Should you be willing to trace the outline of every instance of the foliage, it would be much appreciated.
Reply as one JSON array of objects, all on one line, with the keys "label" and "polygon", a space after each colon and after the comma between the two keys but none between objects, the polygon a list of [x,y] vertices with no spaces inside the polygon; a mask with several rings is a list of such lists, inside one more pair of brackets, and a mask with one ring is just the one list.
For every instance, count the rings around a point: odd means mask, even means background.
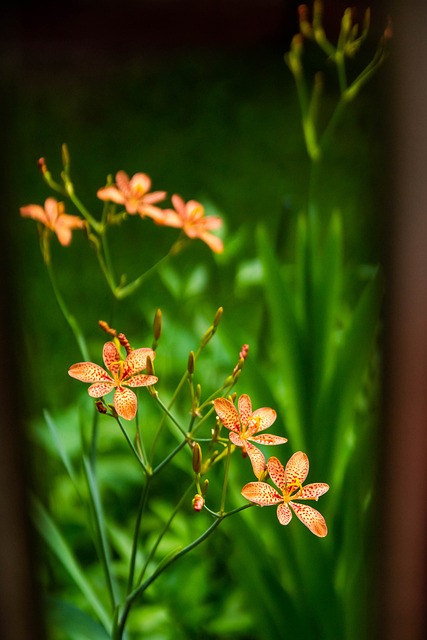
[{"label": "foliage", "polygon": [[[335,179],[322,197],[321,188],[328,159],[340,141],[333,136],[339,126],[349,126],[347,107],[384,59],[387,38],[382,38],[370,64],[348,82],[345,59],[363,45],[368,33],[368,13],[359,39],[350,11],[346,11],[336,47],[325,38],[319,4],[315,3],[312,23],[305,9],[300,11],[300,30],[285,58],[295,79],[300,105],[309,164],[295,151],[294,171],[299,180],[298,213],[288,206],[282,215],[276,193],[273,206],[260,201],[257,209],[276,208],[275,216],[258,215],[254,225],[249,194],[238,200],[236,175],[228,202],[237,205],[238,225],[212,202],[227,202],[217,181],[206,186],[209,197],[198,196],[204,220],[223,218],[225,251],[209,255],[193,242],[183,217],[195,211],[184,198],[174,210],[159,207],[131,210],[128,182],[122,190],[123,176],[109,176],[101,195],[110,195],[99,218],[90,197],[82,199],[72,177],[68,147],[63,145],[59,180],[43,159],[39,164],[46,185],[67,202],[53,222],[38,209],[24,212],[39,220],[42,255],[61,310],[71,332],[56,328],[67,348],[54,357],[53,380],[70,367],[79,349],[87,367],[78,379],[99,385],[101,344],[92,329],[100,318],[109,318],[101,326],[119,354],[119,360],[110,359],[104,345],[105,373],[116,387],[143,374],[157,380],[137,393],[138,412],[132,430],[122,422],[129,414],[93,390],[97,405],[68,378],[55,387],[43,374],[44,421],[36,420],[29,433],[41,455],[34,468],[41,478],[39,496],[33,499],[33,519],[41,538],[40,579],[48,596],[46,606],[50,638],[88,637],[213,638],[270,638],[287,632],[302,638],[360,638],[369,622],[369,548],[376,463],[375,448],[381,293],[381,267],[362,263],[365,247],[349,262],[349,251],[357,254],[361,239],[351,226],[354,212],[347,210],[354,178],[345,166],[345,199]],[[273,450],[274,457],[287,450],[307,452],[311,465],[310,478],[326,480],[331,487],[321,509],[329,526],[329,536],[319,541],[297,521],[282,529],[273,510],[253,508],[241,497],[241,489],[252,477],[249,460],[240,460],[240,448],[251,455],[255,441],[263,461],[269,452],[259,434],[265,427],[265,407],[277,408],[276,433],[290,442]],[[318,44],[337,67],[339,90],[337,102],[322,93],[322,78],[316,73],[311,95],[303,68],[306,39]],[[235,430],[212,403],[215,398],[235,400],[232,390],[237,382],[260,410],[241,412]],[[86,224],[73,232],[73,243],[65,250],[52,243],[58,218],[76,211]],[[122,375],[131,352],[134,339],[147,345],[153,326],[151,350],[141,367]],[[42,366],[39,348],[30,360],[35,380]],[[254,468],[258,482],[269,482],[267,464]],[[325,128],[319,112],[326,104],[332,116]],[[160,156],[152,157],[159,178],[165,173]],[[135,198],[151,192],[146,175]],[[184,172],[181,167],[171,181],[175,193]],[[303,498],[302,474],[297,475],[296,498]],[[93,251],[84,256],[85,234]],[[177,240],[168,225],[182,229]],[[254,122],[247,104],[244,116]],[[240,156],[250,170],[247,153]],[[267,165],[266,177],[276,170]],[[70,346],[73,333],[78,348]]]}]

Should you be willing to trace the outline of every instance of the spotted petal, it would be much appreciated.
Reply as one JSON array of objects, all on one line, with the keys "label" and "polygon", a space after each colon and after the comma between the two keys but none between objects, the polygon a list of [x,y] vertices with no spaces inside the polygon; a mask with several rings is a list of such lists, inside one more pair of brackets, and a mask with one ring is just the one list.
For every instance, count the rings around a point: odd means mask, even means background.
[{"label": "spotted petal", "polygon": [[262,506],[273,505],[282,501],[283,497],[270,485],[264,482],[250,482],[244,486],[241,492],[244,497],[250,501]]},{"label": "spotted petal", "polygon": [[252,406],[250,397],[246,394],[242,394],[239,398],[238,403],[238,409],[241,423],[246,426],[248,421],[252,414]]},{"label": "spotted petal", "polygon": [[237,410],[231,401],[227,399],[223,398],[218,398],[214,400],[214,407],[217,414],[224,426],[228,429],[233,431],[240,432],[240,426],[239,415]]},{"label": "spotted petal", "polygon": [[290,484],[296,482],[302,484],[306,478],[308,474],[309,468],[309,461],[307,455],[300,451],[293,454],[289,460],[286,465],[285,471],[285,475],[286,483]]},{"label": "spotted petal", "polygon": [[134,350],[130,352],[126,358],[125,362],[123,378],[125,379],[128,377],[140,372],[146,368],[147,361],[147,357],[150,357],[151,361],[155,359],[156,353],[152,349],[148,348],[140,348]]},{"label": "spotted petal", "polygon": [[110,341],[104,344],[103,351],[103,358],[105,366],[113,373],[117,373],[119,367],[119,363],[121,359],[121,356],[119,351],[114,343]]},{"label": "spotted petal", "polygon": [[111,392],[114,388],[114,384],[106,382],[104,383],[100,382],[92,385],[88,388],[88,392],[91,397],[99,398]]},{"label": "spotted petal", "polygon": [[272,425],[276,419],[277,415],[276,411],[270,408],[261,408],[254,411],[252,415],[258,418],[258,432],[266,429]]},{"label": "spotted petal", "polygon": [[123,384],[130,387],[150,386],[156,383],[158,380],[157,376],[142,374],[138,374],[124,381]]},{"label": "spotted petal", "polygon": [[282,503],[278,505],[277,510],[277,516],[279,521],[281,525],[286,525],[291,521],[292,517],[292,512],[288,504],[284,503]]},{"label": "spotted petal", "polygon": [[234,432],[236,431],[231,431],[229,435],[230,440],[235,446],[246,448],[246,441],[242,439],[238,432]]},{"label": "spotted petal", "polygon": [[92,383],[99,382],[112,382],[112,379],[106,371],[100,366],[94,363],[88,362],[80,362],[71,366],[68,372],[70,376],[84,382],[88,382]]},{"label": "spotted petal", "polygon": [[300,504],[293,502],[289,503],[296,515],[313,534],[319,537],[325,537],[328,531],[324,517],[315,509],[305,504]]},{"label": "spotted petal", "polygon": [[259,478],[266,468],[266,465],[264,456],[260,450],[252,444],[246,440],[246,445],[245,449],[250,459],[255,477]]},{"label": "spotted petal", "polygon": [[270,457],[268,461],[267,466],[268,472],[272,480],[276,486],[285,491],[286,481],[285,472],[284,468],[280,461],[275,457]]},{"label": "spotted petal", "polygon": [[114,406],[117,414],[127,420],[131,420],[135,417],[137,409],[137,398],[135,394],[131,389],[127,389],[120,386],[116,390],[114,396]]},{"label": "spotted petal", "polygon": [[298,495],[298,499],[311,499],[318,500],[318,498],[329,490],[329,485],[325,483],[313,483],[304,486],[301,493]]},{"label": "spotted petal", "polygon": [[258,434],[251,437],[251,441],[264,445],[276,445],[283,444],[287,442],[287,438],[269,434]]}]

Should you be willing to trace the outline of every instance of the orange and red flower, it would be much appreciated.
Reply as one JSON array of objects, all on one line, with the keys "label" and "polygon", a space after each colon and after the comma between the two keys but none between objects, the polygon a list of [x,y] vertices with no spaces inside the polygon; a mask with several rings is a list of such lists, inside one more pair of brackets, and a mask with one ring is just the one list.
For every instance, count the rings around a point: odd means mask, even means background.
[{"label": "orange and red flower", "polygon": [[152,205],[166,198],[166,191],[158,191],[150,192],[151,186],[151,180],[145,173],[136,173],[130,179],[126,172],[122,170],[116,174],[116,184],[103,187],[97,191],[97,195],[101,200],[114,202],[125,206],[126,210],[129,214],[138,214],[142,217],[148,216],[159,223],[163,217],[163,211],[158,207]]},{"label": "orange and red flower", "polygon": [[294,501],[311,499],[317,501],[319,497],[328,491],[329,487],[327,483],[315,483],[302,486],[308,474],[309,462],[306,454],[300,451],[293,454],[284,468],[277,458],[271,457],[268,461],[267,466],[268,474],[280,492],[270,485],[264,482],[250,482],[244,486],[241,493],[248,500],[261,506],[277,505],[277,516],[280,523],[286,525],[291,521],[292,515],[291,508],[295,514],[312,533],[319,537],[325,537],[327,533],[327,526],[324,518],[317,510],[306,504],[302,504]]},{"label": "orange and red flower", "polygon": [[259,433],[272,425],[278,415],[272,408],[261,408],[252,412],[251,398],[246,394],[242,394],[238,401],[238,410],[231,401],[225,398],[218,398],[214,400],[214,408],[223,425],[230,430],[229,438],[233,444],[242,448],[244,453],[249,456],[255,474],[258,479],[266,468],[264,455],[253,443],[264,445],[279,445],[287,442],[286,438],[274,435]]},{"label": "orange and red flower", "polygon": [[64,204],[58,201],[54,198],[50,197],[45,200],[44,208],[39,205],[27,205],[20,208],[20,212],[23,217],[28,217],[38,221],[57,235],[59,241],[63,246],[67,246],[71,243],[72,237],[72,230],[84,228],[86,223],[82,218],[74,215],[65,214]]},{"label": "orange and red flower", "polygon": [[114,407],[118,415],[127,420],[131,420],[135,417],[137,409],[137,397],[131,389],[124,387],[133,387],[148,386],[156,384],[158,377],[141,373],[146,367],[148,356],[152,361],[155,357],[155,353],[152,349],[146,348],[135,349],[129,352],[125,359],[122,359],[120,352],[113,342],[106,342],[103,348],[103,358],[106,368],[110,371],[111,375],[100,366],[91,362],[82,362],[72,365],[68,372],[70,376],[84,382],[92,383],[88,390],[90,396],[96,398],[103,396],[114,390]]},{"label": "orange and red flower", "polygon": [[220,253],[224,250],[222,240],[210,232],[211,231],[219,228],[222,224],[221,218],[217,216],[205,216],[204,206],[193,199],[185,203],[179,195],[174,194],[171,199],[175,209],[167,209],[163,210],[163,217],[157,223],[177,228],[182,228],[185,234],[191,239],[198,238],[205,242],[213,252]]}]

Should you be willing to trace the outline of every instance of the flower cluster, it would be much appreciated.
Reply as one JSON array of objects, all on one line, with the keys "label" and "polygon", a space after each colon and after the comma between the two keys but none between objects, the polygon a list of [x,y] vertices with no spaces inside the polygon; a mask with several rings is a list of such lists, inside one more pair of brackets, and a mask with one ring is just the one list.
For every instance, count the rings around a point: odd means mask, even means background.
[{"label": "flower cluster", "polygon": [[[287,442],[287,438],[269,434],[260,433],[273,424],[276,418],[276,412],[270,408],[262,408],[252,411],[252,404],[249,396],[244,394],[239,397],[237,410],[232,401],[223,397],[214,400],[215,411],[223,426],[230,430],[229,439],[236,446],[242,448],[243,454],[249,457],[257,481],[246,484],[241,493],[247,500],[260,506],[277,505],[277,516],[280,524],[287,525],[292,517],[292,510],[314,535],[324,538],[327,534],[327,525],[322,515],[309,505],[301,504],[295,500],[316,500],[330,489],[326,483],[312,483],[303,487],[303,483],[308,475],[309,463],[307,455],[300,451],[293,454],[287,463],[285,469],[277,457],[272,457],[266,462],[263,454],[256,445],[279,445]],[[264,481],[269,476],[280,492]]]},{"label": "flower cluster", "polygon": [[[223,241],[219,238],[210,232],[221,227],[222,221],[219,216],[206,216],[204,208],[202,204],[194,200],[186,202],[177,194],[172,195],[171,200],[174,208],[162,209],[156,204],[166,199],[166,191],[151,191],[151,180],[149,176],[143,173],[136,173],[130,178],[126,172],[122,170],[115,175],[116,184],[110,184],[98,189],[97,196],[100,200],[123,206],[126,214],[133,215],[137,214],[142,218],[151,218],[156,224],[181,229],[186,236],[191,239],[200,239],[206,243],[212,251],[220,254],[223,250]],[[91,216],[86,215],[86,220],[77,216],[65,214],[64,203],[58,201],[50,196],[45,202],[44,208],[38,205],[27,205],[20,208],[21,216],[34,218],[48,229],[56,234],[61,244],[65,246],[70,244],[72,230],[84,228],[94,220]],[[58,186],[51,179],[43,158],[39,163],[42,169],[42,173],[49,184],[58,190]],[[74,191],[69,180],[66,184],[66,192]]]}]

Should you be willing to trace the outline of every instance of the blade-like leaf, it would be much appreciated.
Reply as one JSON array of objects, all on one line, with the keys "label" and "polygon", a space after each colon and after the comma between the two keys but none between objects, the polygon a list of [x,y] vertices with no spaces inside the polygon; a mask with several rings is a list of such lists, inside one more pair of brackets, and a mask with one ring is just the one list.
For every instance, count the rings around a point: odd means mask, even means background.
[{"label": "blade-like leaf", "polygon": [[32,516],[36,527],[39,533],[51,550],[56,556],[79,588],[98,617],[103,626],[106,630],[110,630],[110,617],[85,575],[57,526],[43,505],[37,497],[32,496]]}]

